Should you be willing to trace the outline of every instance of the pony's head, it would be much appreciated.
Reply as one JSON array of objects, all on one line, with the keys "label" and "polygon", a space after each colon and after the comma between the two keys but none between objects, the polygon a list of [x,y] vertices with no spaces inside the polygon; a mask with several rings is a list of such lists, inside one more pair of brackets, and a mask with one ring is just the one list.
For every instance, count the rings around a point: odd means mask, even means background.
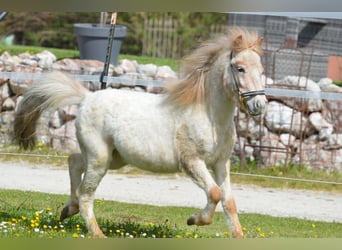
[{"label": "pony's head", "polygon": [[186,106],[196,104],[200,104],[206,102],[208,94],[212,90],[212,86],[223,81],[223,85],[216,86],[220,92],[223,87],[229,96],[236,95],[242,105],[250,115],[260,115],[264,110],[267,102],[265,95],[261,77],[263,70],[260,59],[262,52],[261,46],[263,39],[258,37],[258,32],[250,32],[245,29],[238,27],[232,27],[228,30],[228,34],[205,42],[191,53],[183,59],[180,71],[181,79],[175,83],[167,86],[168,98],[166,99],[180,106]]},{"label": "pony's head", "polygon": [[264,39],[259,37],[257,32],[250,32],[241,28],[234,28],[230,30],[231,47],[232,46],[229,58],[229,63],[228,70],[231,76],[225,83],[230,89],[233,88],[233,91],[237,93],[241,108],[247,111],[251,115],[259,115],[264,112],[267,102],[265,95],[264,85],[262,81],[263,67],[261,63],[260,57],[262,54],[262,50],[261,46]]}]

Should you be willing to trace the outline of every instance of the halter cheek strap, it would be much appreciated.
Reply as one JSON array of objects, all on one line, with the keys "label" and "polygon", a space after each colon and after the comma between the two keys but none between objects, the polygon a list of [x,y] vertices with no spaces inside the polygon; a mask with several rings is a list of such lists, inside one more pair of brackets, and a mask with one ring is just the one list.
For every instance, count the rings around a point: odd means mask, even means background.
[{"label": "halter cheek strap", "polygon": [[233,57],[233,51],[231,51],[230,56],[230,66],[233,79],[235,87],[237,91],[239,96],[239,100],[240,104],[243,109],[247,110],[247,103],[246,105],[247,100],[249,97],[253,97],[259,95],[265,95],[265,91],[264,89],[260,90],[247,91],[242,93],[240,89],[240,83],[235,74],[235,70],[236,71],[231,61]]}]

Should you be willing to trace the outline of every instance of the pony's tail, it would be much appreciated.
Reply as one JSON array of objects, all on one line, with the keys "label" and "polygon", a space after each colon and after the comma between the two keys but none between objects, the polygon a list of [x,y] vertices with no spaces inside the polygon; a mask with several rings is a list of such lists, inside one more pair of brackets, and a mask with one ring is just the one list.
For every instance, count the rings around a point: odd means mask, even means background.
[{"label": "pony's tail", "polygon": [[32,148],[36,143],[35,133],[38,120],[43,112],[48,109],[55,110],[60,107],[81,103],[89,91],[78,82],[64,74],[55,70],[54,72],[46,74],[26,91],[21,102],[19,103],[14,121],[14,140],[19,146],[25,149]]}]

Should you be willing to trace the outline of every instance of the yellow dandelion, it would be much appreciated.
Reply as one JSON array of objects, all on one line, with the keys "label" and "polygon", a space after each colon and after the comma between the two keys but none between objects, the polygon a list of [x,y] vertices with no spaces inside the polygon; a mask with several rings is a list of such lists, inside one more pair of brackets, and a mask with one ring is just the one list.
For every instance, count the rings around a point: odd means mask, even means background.
[{"label": "yellow dandelion", "polygon": [[265,236],[265,233],[263,232],[258,235],[262,238],[266,237]]},{"label": "yellow dandelion", "polygon": [[248,229],[246,227],[242,227],[242,230],[245,231]]},{"label": "yellow dandelion", "polygon": [[257,227],[257,231],[260,232],[261,231],[261,227]]},{"label": "yellow dandelion", "polygon": [[311,224],[311,227],[314,228],[317,226],[315,224]]},{"label": "yellow dandelion", "polygon": [[73,233],[72,236],[74,238],[78,238],[80,236],[76,233]]}]

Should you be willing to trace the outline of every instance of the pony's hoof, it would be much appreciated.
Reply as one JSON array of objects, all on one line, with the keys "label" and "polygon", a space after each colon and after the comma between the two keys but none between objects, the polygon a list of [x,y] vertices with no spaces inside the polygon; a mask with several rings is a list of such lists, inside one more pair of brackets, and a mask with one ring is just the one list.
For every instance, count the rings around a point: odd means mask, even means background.
[{"label": "pony's hoof", "polygon": [[73,209],[69,206],[65,206],[62,211],[60,217],[60,221],[62,221],[67,218],[78,213],[79,211],[78,206],[77,208],[73,207]]},{"label": "pony's hoof", "polygon": [[232,234],[233,238],[244,238],[244,235],[242,231],[238,231],[236,232],[235,232]]},{"label": "pony's hoof", "polygon": [[200,213],[196,213],[190,217],[187,221],[187,225],[194,225],[201,226],[208,225],[212,223],[212,217],[208,218],[202,214]]},{"label": "pony's hoof", "polygon": [[190,217],[189,219],[188,217],[187,224],[188,225],[195,225],[196,223],[196,221],[194,217]]},{"label": "pony's hoof", "polygon": [[60,217],[60,221],[62,221],[68,217],[69,217],[68,211],[69,211],[68,207],[64,207],[61,213]]}]

